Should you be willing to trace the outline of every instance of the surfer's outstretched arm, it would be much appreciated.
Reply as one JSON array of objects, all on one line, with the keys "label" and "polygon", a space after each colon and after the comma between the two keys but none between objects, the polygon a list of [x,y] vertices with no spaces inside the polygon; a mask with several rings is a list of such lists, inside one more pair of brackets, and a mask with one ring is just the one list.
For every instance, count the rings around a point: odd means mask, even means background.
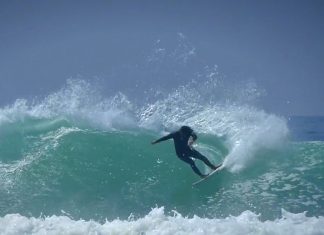
[{"label": "surfer's outstretched arm", "polygon": [[167,140],[173,138],[174,133],[171,133],[161,138],[151,142],[153,144],[159,143],[159,142]]}]

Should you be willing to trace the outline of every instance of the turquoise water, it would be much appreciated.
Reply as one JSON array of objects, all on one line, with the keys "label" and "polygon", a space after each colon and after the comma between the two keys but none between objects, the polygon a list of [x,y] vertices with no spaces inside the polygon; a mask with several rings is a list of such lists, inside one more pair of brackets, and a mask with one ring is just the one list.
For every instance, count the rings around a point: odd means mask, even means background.
[{"label": "turquoise water", "polygon": [[[207,103],[203,99],[196,102],[186,102],[192,93],[180,89],[153,103],[137,106],[120,93],[111,97],[95,96],[85,81],[71,81],[65,87],[36,103],[18,100],[12,105],[0,109],[0,234],[43,234],[41,228],[49,234],[71,233],[84,234],[108,233],[125,234],[173,234],[176,230],[179,234],[198,233],[240,234],[243,230],[251,234],[279,234],[286,229],[302,234],[324,234],[324,228],[324,142],[320,137],[322,118],[293,118],[287,120],[251,106]],[[195,147],[216,164],[224,161],[225,169],[196,187],[191,186],[198,178],[189,167],[175,156],[172,140],[152,146],[151,141],[177,128],[183,124],[191,125],[200,136]],[[311,125],[317,132],[305,131],[305,123]],[[206,173],[210,170],[197,161],[200,169]]]}]

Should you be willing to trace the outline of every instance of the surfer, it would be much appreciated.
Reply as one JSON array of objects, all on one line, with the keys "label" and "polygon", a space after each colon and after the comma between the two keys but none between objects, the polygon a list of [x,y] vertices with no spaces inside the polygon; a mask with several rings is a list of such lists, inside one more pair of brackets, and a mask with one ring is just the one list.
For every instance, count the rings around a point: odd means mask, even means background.
[{"label": "surfer", "polygon": [[190,165],[194,172],[203,178],[209,175],[203,174],[202,174],[195,164],[194,160],[192,158],[201,160],[202,161],[209,167],[214,170],[216,170],[220,165],[219,166],[215,166],[204,156],[196,150],[192,146],[195,141],[196,141],[197,137],[195,133],[190,127],[186,126],[182,126],[179,130],[171,133],[163,137],[152,142],[152,144],[155,144],[169,139],[173,139],[176,153],[179,158]]}]

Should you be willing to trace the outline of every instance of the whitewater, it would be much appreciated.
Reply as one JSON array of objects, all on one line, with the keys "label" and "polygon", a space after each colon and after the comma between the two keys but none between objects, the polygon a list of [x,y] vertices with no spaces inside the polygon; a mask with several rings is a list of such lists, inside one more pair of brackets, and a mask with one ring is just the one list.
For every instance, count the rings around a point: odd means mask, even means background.
[{"label": "whitewater", "polygon": [[[235,101],[222,100],[212,94],[217,93],[217,84],[209,80],[201,83],[195,82],[180,86],[149,101],[140,103],[119,92],[112,94],[104,94],[94,85],[87,81],[79,79],[70,79],[62,88],[42,98],[33,100],[17,99],[13,104],[0,108],[0,234],[318,234],[324,234],[324,188],[323,184],[324,170],[324,141],[319,138],[296,139],[290,128],[291,120],[266,112],[257,106]],[[223,161],[225,169],[197,187],[191,187],[197,177],[190,168],[176,157],[172,142],[165,142],[153,147],[151,141],[183,125],[190,125],[198,134],[198,141],[194,147],[216,164]],[[312,133],[306,130],[307,135],[318,136],[322,129],[323,120],[319,117]],[[303,119],[293,127],[301,130],[309,120]],[[256,94],[250,90],[241,94],[240,100]],[[210,170],[197,161],[198,166],[205,174]]]}]

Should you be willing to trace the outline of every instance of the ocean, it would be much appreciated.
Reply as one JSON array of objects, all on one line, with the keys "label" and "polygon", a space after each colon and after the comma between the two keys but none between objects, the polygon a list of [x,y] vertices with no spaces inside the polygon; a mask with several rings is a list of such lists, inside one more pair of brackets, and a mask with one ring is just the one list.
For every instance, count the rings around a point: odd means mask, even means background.
[{"label": "ocean", "polygon": [[[209,100],[210,94],[202,95],[196,85],[181,86],[163,95],[157,95],[152,100],[139,103],[120,92],[104,95],[87,81],[71,79],[60,89],[44,97],[33,100],[18,99],[11,104],[0,108],[0,234],[151,234],[306,234],[320,235],[324,233],[324,117],[284,117],[266,112],[258,106],[232,102]],[[192,183],[198,179],[189,166],[176,157],[172,141],[151,145],[151,141],[177,129],[183,125],[189,125],[198,133],[198,140],[194,147],[216,164],[223,162],[225,169],[193,188]],[[197,166],[207,174],[209,169],[197,160]]]}]

